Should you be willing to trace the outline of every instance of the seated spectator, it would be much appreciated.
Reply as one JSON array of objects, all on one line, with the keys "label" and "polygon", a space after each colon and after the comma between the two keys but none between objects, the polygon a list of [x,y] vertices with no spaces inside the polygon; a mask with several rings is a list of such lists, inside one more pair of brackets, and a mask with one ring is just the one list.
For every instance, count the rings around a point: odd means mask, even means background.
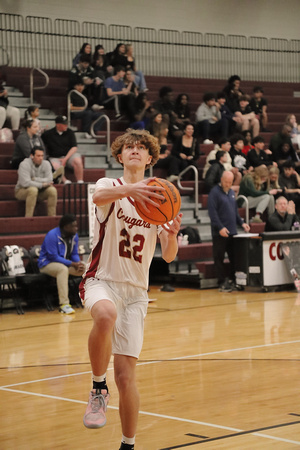
[{"label": "seated spectator", "polygon": [[[56,117],[55,123],[56,123],[55,127],[43,133],[42,138],[46,147],[50,162],[55,170],[62,166],[74,170],[75,177],[78,183],[83,183],[83,164],[81,155],[78,151],[76,139],[74,132],[68,127],[68,121],[66,116],[60,116],[62,115]],[[64,177],[63,178],[64,184],[71,182]]]},{"label": "seated spectator", "polygon": [[248,152],[253,148],[252,141],[252,135],[250,130],[245,130],[241,133],[244,139],[244,146],[241,152],[247,156]]},{"label": "seated spectator", "polygon": [[74,57],[72,66],[75,67],[76,67],[77,64],[79,64],[81,56],[83,55],[86,57],[88,57],[88,61],[90,65],[92,63],[91,50],[91,45],[88,43],[84,43],[81,48],[78,54]]},{"label": "seated spectator", "polygon": [[[94,111],[89,107],[85,108],[85,103],[83,98],[75,92],[76,90],[79,94],[83,94],[84,86],[82,82],[78,81],[78,83],[74,86],[74,90],[71,93],[70,97],[70,101],[71,119],[82,119],[82,131],[85,132],[85,137],[90,140],[92,137],[90,133],[92,124],[97,118],[101,116],[101,113]],[[95,125],[95,131],[100,130],[101,125],[99,123]],[[99,106],[99,108],[103,109],[103,106]]]},{"label": "seated spectator", "polygon": [[273,156],[273,160],[276,161],[280,169],[285,161],[289,160],[294,162],[297,170],[300,170],[300,162],[297,157],[296,153],[291,140],[290,134],[292,129],[290,125],[284,124],[280,132],[277,133],[271,137],[270,143],[269,147],[271,151]]},{"label": "seated spectator", "polygon": [[167,181],[173,182],[177,180],[180,171],[178,158],[171,154],[171,152],[168,147],[167,144],[168,127],[166,126],[161,128],[160,135],[158,139],[160,146],[160,151],[159,158],[154,167],[160,169],[167,169]]},{"label": "seated spectator", "polygon": [[137,129],[146,129],[150,121],[153,110],[149,101],[146,93],[139,93],[135,100],[131,105],[131,110],[129,111],[129,115],[131,123],[130,124],[130,128]]},{"label": "seated spectator", "polygon": [[232,134],[235,130],[237,124],[241,124],[242,122],[242,116],[241,112],[237,111],[233,113],[229,108],[226,103],[226,95],[224,92],[221,92],[217,93],[216,105],[221,114],[221,117],[227,120],[228,122],[228,126],[229,134]]},{"label": "seated spectator", "polygon": [[180,129],[180,122],[178,122],[178,117],[175,111],[175,107],[173,99],[174,97],[173,89],[168,86],[163,86],[159,91],[159,95],[160,99],[153,103],[153,107],[155,111],[162,114],[163,121],[167,123],[169,130],[170,139],[174,140],[178,137],[182,136],[182,132]]},{"label": "seated spectator", "polygon": [[41,125],[41,121],[38,119],[40,111],[39,112],[39,107],[35,105],[31,105],[26,109],[24,114],[24,118],[21,125],[22,125],[23,128],[27,120],[31,119],[36,121],[38,123],[39,127],[39,129],[37,133],[36,134],[40,136],[44,130]]},{"label": "seated spectator", "polygon": [[105,54],[105,50],[103,46],[99,44],[95,47],[95,51],[93,55],[92,62],[92,67],[94,68],[95,72],[95,77],[98,77],[104,81],[108,77],[113,75],[114,71],[113,67],[110,63],[108,56]]},{"label": "seated spectator", "polygon": [[24,124],[25,130],[20,134],[16,140],[12,157],[11,164],[12,169],[18,169],[20,163],[26,158],[30,157],[31,151],[33,147],[37,146],[41,148],[45,151],[45,147],[43,142],[41,138],[38,134],[39,129],[39,125],[37,121],[32,119],[28,119]]},{"label": "seated spectator", "polygon": [[264,138],[261,137],[261,136],[257,136],[253,139],[252,143],[254,147],[254,148],[249,151],[247,155],[248,161],[250,165],[250,166],[257,167],[261,165],[270,166],[275,165],[273,166],[277,167],[277,163],[271,159],[272,155],[272,152],[268,149],[264,150],[265,142]]},{"label": "seated spectator", "polygon": [[59,301],[59,311],[64,314],[71,314],[76,311],[70,306],[68,280],[70,275],[81,277],[85,270],[85,264],[80,259],[78,252],[78,245],[77,222],[75,216],[68,214],[60,218],[59,226],[49,231],[44,239],[38,261],[38,265],[41,272],[56,278]]},{"label": "seated spectator", "polygon": [[154,110],[154,111],[150,117],[150,120],[147,126],[147,130],[151,133],[150,134],[158,138],[161,136],[161,130],[166,128],[167,127],[168,129],[168,123],[163,120],[163,118],[162,114]]},{"label": "seated spectator", "polygon": [[18,170],[18,180],[15,189],[15,196],[18,200],[25,201],[26,205],[25,210],[25,217],[33,217],[36,204],[37,201],[42,201],[47,200],[47,216],[56,216],[57,191],[53,184],[52,168],[50,162],[44,159],[44,148],[36,146],[31,151],[30,157],[24,159],[20,164]]},{"label": "seated spectator", "polygon": [[282,172],[279,177],[279,184],[288,200],[292,200],[296,205],[297,208],[300,204],[300,176],[295,169],[294,163],[290,160],[288,160],[282,164]]},{"label": "seated spectator", "polygon": [[147,92],[148,90],[143,72],[139,70],[137,70],[135,62],[135,59],[133,55],[133,45],[131,44],[126,44],[125,49],[126,56],[127,60],[127,67],[128,67],[134,72],[135,80],[134,80],[139,92]]},{"label": "seated spectator", "polygon": [[249,105],[249,97],[245,95],[241,95],[239,99],[239,106],[237,111],[239,111],[242,115],[242,123],[238,124],[237,128],[240,128],[242,131],[247,130],[251,131],[253,137],[255,137],[259,134],[260,126],[259,121],[256,116],[254,112],[251,109]]},{"label": "seated spectator", "polygon": [[[115,70],[117,66],[121,66],[124,67],[124,71],[125,70],[130,67],[128,63],[128,60],[126,56],[126,47],[124,43],[119,43],[111,54],[110,57],[110,62],[112,66],[113,66]],[[115,72],[116,74],[116,69]]]},{"label": "seated spectator", "polygon": [[0,82],[0,129],[2,129],[6,120],[9,119],[11,123],[11,126],[12,130],[17,130],[19,129],[20,121],[20,110],[17,108],[10,105],[9,104],[8,93],[6,89],[5,88],[4,83],[1,79]]},{"label": "seated spectator", "polygon": [[277,166],[268,166],[268,170],[269,174],[268,179],[266,185],[268,191],[272,190],[270,189],[275,189],[277,190],[277,194],[275,195],[274,196],[275,199],[282,195],[283,190],[279,183],[279,176],[280,172]]},{"label": "seated spectator", "polygon": [[206,159],[206,163],[203,170],[203,178],[205,179],[207,172],[216,159],[216,153],[220,150],[225,151],[225,162],[223,162],[226,171],[232,172],[234,176],[232,188],[237,193],[239,189],[240,180],[241,182],[242,175],[237,168],[232,166],[232,160],[229,152],[231,147],[230,140],[226,138],[222,138],[212,151],[208,155]]},{"label": "seated spectator", "polygon": [[87,97],[89,104],[93,109],[98,110],[101,99],[101,87],[102,79],[95,76],[95,72],[94,68],[90,64],[90,57],[86,55],[82,54],[79,59],[79,63],[74,66],[69,73],[69,91],[73,89],[75,85],[79,83],[83,83],[85,87],[83,93]]},{"label": "seated spectator", "polygon": [[184,169],[190,165],[197,167],[197,163],[199,156],[199,146],[197,140],[194,136],[194,126],[191,124],[186,124],[184,130],[184,134],[176,140],[173,146],[172,150],[172,154],[179,159],[179,163],[180,171],[184,170]]},{"label": "seated spectator", "polygon": [[260,86],[255,86],[253,89],[253,96],[250,101],[249,105],[251,109],[255,114],[261,125],[261,129],[262,133],[267,131],[268,118],[267,111],[267,107],[268,103],[264,96],[264,91],[262,87]]},{"label": "seated spectator", "polygon": [[230,154],[232,162],[233,167],[237,168],[242,175],[245,175],[253,170],[253,169],[252,165],[251,167],[247,158],[242,151],[244,144],[243,136],[240,134],[236,134],[231,137],[231,145]]},{"label": "seated spectator", "polygon": [[133,94],[135,98],[137,97],[139,92],[137,86],[135,82],[135,77],[133,71],[130,69],[126,69],[125,74],[123,81],[126,89],[132,94]]},{"label": "seated spectator", "polygon": [[242,95],[244,95],[244,92],[240,89],[241,79],[238,75],[232,75],[227,81],[227,85],[224,87],[223,92],[225,93],[226,97],[226,102],[227,106],[234,115],[239,109],[239,100]]},{"label": "seated spectator", "polygon": [[[274,211],[274,197],[277,193],[277,189],[272,189],[269,191],[263,189],[263,185],[267,182],[268,176],[268,170],[265,166],[256,167],[254,171],[244,176],[241,181],[239,195],[247,196],[249,209],[255,208],[255,216],[251,220],[251,222],[256,223],[261,223],[263,222],[261,218],[262,213],[267,210],[269,217]],[[246,203],[245,203],[242,198],[239,202],[240,206],[246,207]]]},{"label": "seated spectator", "polygon": [[106,79],[104,83],[105,91],[105,98],[103,102],[106,107],[113,105],[116,113],[116,118],[120,118],[122,113],[128,114],[132,107],[135,97],[130,91],[131,87],[130,85],[126,89],[123,79],[125,75],[125,68],[122,66],[115,66],[115,75]]},{"label": "seated spectator", "polygon": [[175,102],[174,111],[177,115],[177,124],[179,124],[181,129],[183,128],[186,123],[190,123],[190,108],[188,103],[189,101],[189,97],[187,94],[183,93],[178,95]]},{"label": "seated spectator", "polygon": [[224,165],[226,161],[226,155],[225,151],[221,150],[217,151],[215,160],[212,163],[206,174],[205,179],[205,184],[207,192],[211,192],[209,191],[215,186],[219,184],[222,176],[225,169]]},{"label": "seated spectator", "polygon": [[203,97],[203,103],[197,108],[196,115],[197,125],[199,128],[199,132],[203,138],[204,144],[209,144],[214,142],[210,140],[213,136],[215,138],[217,134],[221,137],[227,137],[228,133],[228,121],[222,117],[220,112],[216,105],[215,94],[211,93],[206,93]]},{"label": "seated spectator", "polygon": [[297,124],[296,117],[294,114],[289,114],[286,118],[286,119],[285,123],[291,127],[291,131],[290,135],[292,143],[297,145],[298,149],[300,149],[300,125]]},{"label": "seated spectator", "polygon": [[288,201],[285,197],[281,196],[276,199],[275,205],[275,212],[268,217],[265,228],[265,232],[280,231],[291,231],[294,223],[299,223],[300,221],[299,217],[296,214],[295,209],[295,205],[293,201]]}]

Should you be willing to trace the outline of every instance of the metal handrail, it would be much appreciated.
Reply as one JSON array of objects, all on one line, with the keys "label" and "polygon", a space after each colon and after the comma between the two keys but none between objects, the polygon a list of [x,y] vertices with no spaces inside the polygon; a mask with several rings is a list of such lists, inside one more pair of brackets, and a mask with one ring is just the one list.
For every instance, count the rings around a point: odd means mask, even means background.
[{"label": "metal handrail", "polygon": [[191,187],[186,187],[182,186],[181,181],[182,176],[189,171],[192,170],[194,171],[195,179],[195,206],[194,215],[198,223],[200,221],[199,216],[199,186],[198,181],[199,177],[197,168],[195,166],[191,165],[187,167],[181,172],[180,171],[179,177],[177,181],[177,184],[180,190],[191,191],[194,189]]},{"label": "metal handrail", "polygon": [[0,48],[1,52],[6,54],[6,60],[7,60],[6,64],[1,65],[1,67],[4,67],[9,66],[10,62],[10,57],[8,51],[2,46],[0,46]]},{"label": "metal handrail", "polygon": [[[38,68],[35,67],[31,69],[30,74],[30,97],[31,105],[33,102],[33,90],[43,89],[47,87],[49,83],[49,76],[42,70]],[[34,87],[33,84],[33,72],[36,70],[44,76],[46,80],[46,82],[44,86],[40,86]]]},{"label": "metal handrail", "polygon": [[[79,111],[82,111],[86,109],[88,105],[88,101],[86,97],[81,93],[74,89],[73,89],[68,92],[67,101],[67,110],[68,126],[70,126],[71,122],[71,112],[72,112],[70,107],[71,103],[71,94],[74,92],[81,97],[84,101],[84,106],[82,110]],[[77,111],[72,111],[75,112]]]},{"label": "metal handrail", "polygon": [[248,199],[247,197],[243,195],[238,195],[240,196],[237,196],[236,200],[241,199],[239,198],[243,199],[246,204],[246,208],[245,206],[246,212],[246,219],[245,221],[248,225],[249,223],[249,204]]},{"label": "metal handrail", "polygon": [[109,117],[105,114],[104,114],[100,116],[91,124],[90,131],[90,133],[93,138],[105,138],[105,136],[103,135],[97,135],[95,134],[94,129],[95,124],[99,122],[103,119],[104,119],[106,123],[107,141],[107,149],[106,162],[109,163],[111,155],[110,148],[110,137],[111,139],[110,132],[110,121]]}]

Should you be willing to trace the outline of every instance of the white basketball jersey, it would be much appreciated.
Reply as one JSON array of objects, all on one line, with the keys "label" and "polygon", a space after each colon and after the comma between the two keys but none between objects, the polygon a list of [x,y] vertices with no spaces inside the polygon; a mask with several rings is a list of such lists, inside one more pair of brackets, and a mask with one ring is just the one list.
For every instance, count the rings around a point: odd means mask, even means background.
[{"label": "white basketball jersey", "polygon": [[[133,199],[129,198],[123,198],[112,203],[96,208],[94,234],[93,248],[87,263],[87,268],[83,278],[93,277],[102,280],[126,283],[148,290],[148,281],[149,269],[155,250],[157,239],[157,235],[162,231],[162,227],[150,224],[142,219],[138,214],[135,208]],[[96,189],[121,185],[126,184],[123,178],[117,179],[103,178],[99,180],[96,185]]]}]

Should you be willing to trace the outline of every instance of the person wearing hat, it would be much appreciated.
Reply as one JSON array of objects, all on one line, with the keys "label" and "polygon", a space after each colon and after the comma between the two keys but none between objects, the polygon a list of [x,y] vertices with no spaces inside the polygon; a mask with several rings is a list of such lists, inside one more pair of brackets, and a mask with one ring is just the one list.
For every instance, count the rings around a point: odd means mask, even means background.
[{"label": "person wearing hat", "polygon": [[[67,167],[75,171],[74,172],[77,183],[83,183],[83,164],[81,155],[78,151],[76,139],[74,132],[68,127],[68,121],[66,116],[60,115],[56,117],[55,123],[56,123],[55,127],[43,133],[42,138],[47,149],[49,159],[54,169],[57,170],[60,166]],[[64,177],[64,184],[71,182]]]}]

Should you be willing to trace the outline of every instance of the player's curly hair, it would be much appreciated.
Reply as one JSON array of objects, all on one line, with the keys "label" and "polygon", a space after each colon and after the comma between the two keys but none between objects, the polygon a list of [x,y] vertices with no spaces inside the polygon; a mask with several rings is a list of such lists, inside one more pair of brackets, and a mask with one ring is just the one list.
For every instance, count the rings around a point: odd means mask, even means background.
[{"label": "player's curly hair", "polygon": [[119,162],[118,155],[121,154],[124,145],[139,143],[144,145],[148,149],[149,153],[152,157],[151,163],[145,167],[147,169],[151,166],[155,165],[159,157],[160,150],[160,146],[157,138],[151,135],[148,131],[144,130],[137,130],[128,128],[124,134],[116,138],[112,144],[111,147],[112,156]]}]

